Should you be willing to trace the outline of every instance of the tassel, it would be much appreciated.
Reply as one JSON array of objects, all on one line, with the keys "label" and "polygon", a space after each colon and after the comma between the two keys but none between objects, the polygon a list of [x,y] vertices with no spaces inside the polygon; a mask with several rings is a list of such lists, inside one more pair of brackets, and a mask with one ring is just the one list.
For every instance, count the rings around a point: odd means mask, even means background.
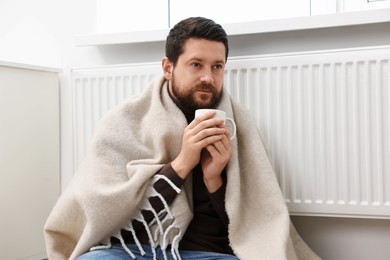
[{"label": "tassel", "polygon": [[[153,178],[152,184],[147,194],[144,204],[134,217],[129,222],[126,226],[121,228],[131,232],[134,240],[142,256],[146,254],[137,236],[131,221],[136,220],[142,223],[145,228],[153,254],[153,259],[157,260],[157,256],[156,249],[159,241],[158,236],[162,236],[163,241],[161,247],[163,254],[165,260],[169,260],[166,251],[169,243],[168,238],[170,231],[176,228],[174,218],[167,203],[161,194],[158,193],[153,187],[154,183],[162,179],[168,183],[178,194],[182,191],[175,184],[164,175],[156,174]],[[181,260],[178,248],[179,240],[181,236],[181,232],[179,229],[179,233],[173,238],[171,252],[175,260]],[[132,259],[136,259],[136,257],[127,246],[120,231],[112,236],[119,240],[124,250],[130,255]],[[158,197],[161,201],[164,207],[161,211],[157,213],[148,200],[152,197]],[[148,225],[141,212],[144,210],[152,212],[154,218]],[[103,248],[111,248],[111,243],[108,244],[94,247],[90,250],[95,250]],[[170,219],[174,221],[164,230],[163,224]],[[158,226],[155,231],[154,236],[152,234],[150,227],[155,224]]]}]

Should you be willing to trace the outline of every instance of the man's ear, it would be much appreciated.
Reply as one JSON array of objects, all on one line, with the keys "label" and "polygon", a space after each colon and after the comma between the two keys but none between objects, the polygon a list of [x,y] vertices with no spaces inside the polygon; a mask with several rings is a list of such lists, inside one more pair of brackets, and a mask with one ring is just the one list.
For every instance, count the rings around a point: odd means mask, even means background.
[{"label": "man's ear", "polygon": [[166,57],[165,56],[162,60],[162,67],[165,79],[167,80],[171,80],[172,79],[173,67],[173,63]]}]

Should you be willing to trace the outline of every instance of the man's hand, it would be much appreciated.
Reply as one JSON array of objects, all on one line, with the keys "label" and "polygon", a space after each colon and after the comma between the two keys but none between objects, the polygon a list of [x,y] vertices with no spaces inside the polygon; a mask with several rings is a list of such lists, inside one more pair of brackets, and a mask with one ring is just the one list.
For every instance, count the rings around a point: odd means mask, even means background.
[{"label": "man's hand", "polygon": [[208,112],[196,118],[186,127],[184,131],[181,150],[178,156],[172,161],[171,166],[182,179],[185,179],[190,172],[200,161],[201,155],[201,151],[205,148],[225,138],[227,130],[225,127],[221,127],[224,120],[219,118],[213,118],[216,112]]},{"label": "man's hand", "polygon": [[[223,138],[209,145],[202,151],[201,160],[204,181],[207,188],[210,193],[214,192],[220,188],[222,184],[222,179],[221,174],[223,170],[226,166],[230,159],[232,152],[231,141],[229,132],[226,129],[226,133],[223,136]],[[224,124],[223,124],[218,127],[227,129]]]}]

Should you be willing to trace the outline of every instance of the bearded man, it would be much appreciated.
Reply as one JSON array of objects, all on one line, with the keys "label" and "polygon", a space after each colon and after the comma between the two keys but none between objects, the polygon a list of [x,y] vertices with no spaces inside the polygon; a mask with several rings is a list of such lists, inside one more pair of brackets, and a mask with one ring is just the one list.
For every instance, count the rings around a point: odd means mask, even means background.
[{"label": "bearded man", "polygon": [[[193,17],[181,21],[170,30],[166,43],[166,56],[162,60],[163,75],[155,79],[141,95],[131,98],[108,113],[102,120],[95,134],[90,151],[51,213],[45,227],[47,251],[50,259],[219,259],[233,260],[238,259],[318,259],[296,232],[291,224],[288,211],[263,145],[257,128],[246,109],[231,98],[223,88],[224,71],[229,52],[227,35],[223,28],[210,19],[199,17]],[[194,118],[195,110],[201,108],[217,108],[225,111],[237,124],[236,137],[232,139],[223,119],[214,118],[215,112],[210,112]]]}]

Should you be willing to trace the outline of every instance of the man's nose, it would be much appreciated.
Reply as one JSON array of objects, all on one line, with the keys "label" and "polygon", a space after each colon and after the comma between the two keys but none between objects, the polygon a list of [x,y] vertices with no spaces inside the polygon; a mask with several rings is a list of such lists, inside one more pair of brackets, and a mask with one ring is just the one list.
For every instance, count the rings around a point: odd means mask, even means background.
[{"label": "man's nose", "polygon": [[200,82],[213,83],[213,78],[210,70],[205,70],[202,75],[200,79],[202,81]]}]

